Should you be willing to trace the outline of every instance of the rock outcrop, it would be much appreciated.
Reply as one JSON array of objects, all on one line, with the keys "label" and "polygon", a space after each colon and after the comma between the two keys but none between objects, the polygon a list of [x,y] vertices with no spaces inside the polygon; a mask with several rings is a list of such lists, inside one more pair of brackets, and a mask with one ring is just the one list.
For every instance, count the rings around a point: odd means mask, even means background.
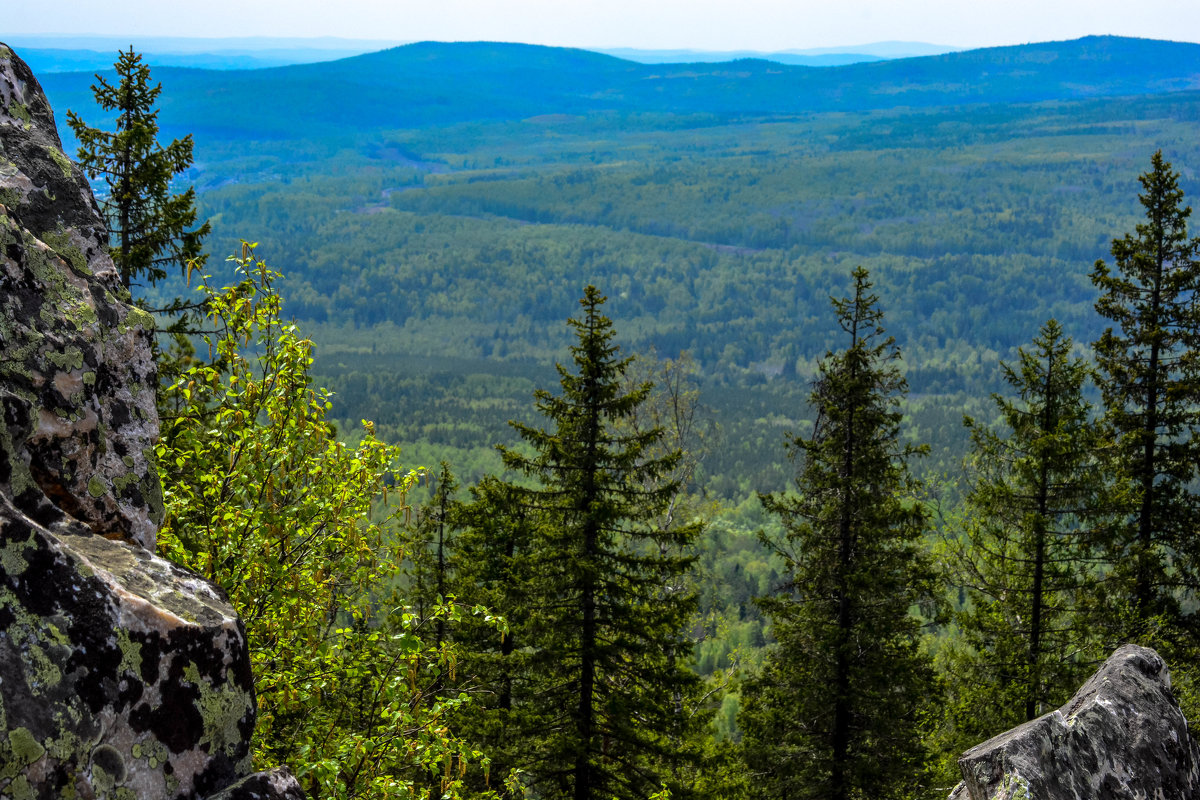
[{"label": "rock outcrop", "polygon": [[217,587],[153,554],[162,505],[152,448],[158,433],[149,317],[128,303],[107,249],[107,229],[85,177],[63,153],[49,106],[35,77],[11,50],[0,44],[0,763],[0,797],[13,800],[72,797],[122,800],[300,798],[300,790],[286,769],[252,775],[249,753],[256,708],[243,625]]},{"label": "rock outcrop", "polygon": [[241,624],[223,597],[211,585],[138,547],[106,539],[74,521],[40,526],[3,500],[0,509],[0,716],[7,734],[0,737],[0,797],[200,798],[223,788],[250,771],[249,738],[255,721],[254,694]]},{"label": "rock outcrop", "polygon": [[1152,650],[1128,644],[1117,650],[1066,706],[989,740],[965,753],[959,761],[964,780],[951,795],[951,800],[1093,800],[1189,800],[1200,797],[1200,753],[1171,691],[1168,671],[1163,659]]},{"label": "rock outcrop", "polygon": [[145,313],[117,299],[123,293],[108,250],[108,233],[85,176],[63,153],[50,108],[34,75],[6,46],[0,52],[0,255],[0,396],[7,422],[0,458],[0,489],[22,510],[43,522],[56,517],[53,507],[88,525],[96,534],[128,540],[152,551],[162,503],[151,450],[158,431],[149,319]]}]

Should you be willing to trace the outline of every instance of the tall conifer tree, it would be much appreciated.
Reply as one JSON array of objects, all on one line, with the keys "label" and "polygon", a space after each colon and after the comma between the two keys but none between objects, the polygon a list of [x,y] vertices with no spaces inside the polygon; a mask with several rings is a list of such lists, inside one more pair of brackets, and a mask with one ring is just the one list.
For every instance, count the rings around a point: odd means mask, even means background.
[{"label": "tall conifer tree", "polygon": [[530,451],[502,448],[505,464],[533,485],[512,487],[514,499],[524,514],[537,517],[529,557],[526,647],[530,648],[529,683],[521,701],[535,727],[524,747],[524,769],[535,795],[590,800],[645,797],[661,783],[660,766],[670,762],[669,741],[660,734],[672,727],[676,694],[695,684],[695,676],[672,655],[683,650],[684,629],[695,603],[691,592],[662,592],[665,585],[681,585],[692,560],[681,552],[698,534],[695,525],[660,526],[652,524],[678,489],[668,477],[681,455],[655,453],[662,430],[630,430],[617,424],[648,397],[649,383],[624,391],[621,381],[630,359],[620,357],[611,321],[600,312],[605,299],[594,286],[586,287],[580,318],[568,320],[577,337],[571,368],[560,365],[561,394],[537,391],[537,406],[549,424],[546,429],[512,422]]},{"label": "tall conifer tree", "polygon": [[1094,568],[1097,515],[1103,489],[1099,467],[1101,437],[1082,391],[1092,371],[1084,359],[1071,357],[1072,341],[1053,318],[1043,326],[1030,351],[1022,348],[1016,366],[1002,365],[1005,379],[1017,398],[994,397],[1002,428],[998,431],[967,418],[974,450],[969,463],[968,517],[963,537],[950,551],[950,567],[957,584],[966,589],[968,603],[957,616],[962,635],[944,651],[953,694],[947,706],[960,739],[954,752],[1063,705],[1077,689],[1093,666],[1087,660],[1091,646],[1084,614],[1095,587]]},{"label": "tall conifer tree", "polygon": [[460,658],[456,688],[474,694],[476,700],[452,728],[490,758],[492,781],[529,762],[532,745],[542,731],[541,721],[527,702],[538,679],[530,668],[534,635],[530,617],[530,557],[538,515],[520,504],[511,485],[489,475],[472,488],[470,500],[457,505],[453,517],[458,528],[449,562],[451,591],[463,606],[482,605],[505,617],[503,630],[483,619],[465,615],[454,624],[452,634]]},{"label": "tall conifer tree", "polygon": [[183,269],[189,260],[201,259],[201,242],[211,229],[207,222],[197,226],[194,188],[177,193],[170,191],[173,178],[193,164],[193,142],[190,134],[163,147],[158,142],[158,111],[155,106],[162,89],[161,84],[150,84],[150,69],[132,49],[121,51],[114,66],[119,80],[115,87],[98,74],[92,88],[97,104],[105,111],[116,111],[115,131],[109,132],[88,126],[74,111],[67,111],[68,122],[80,144],[77,163],[93,178],[102,177],[109,188],[103,204],[112,235],[111,252],[126,289],[142,278],[152,284],[166,276],[166,267],[174,263]]},{"label": "tall conifer tree", "polygon": [[411,527],[406,569],[411,581],[408,594],[411,606],[424,626],[427,622],[433,627],[431,638],[435,646],[440,648],[450,641],[451,635],[446,618],[435,611],[443,605],[455,583],[451,567],[451,556],[455,543],[455,535],[460,525],[461,506],[455,498],[458,484],[448,463],[443,460],[436,475],[431,478],[433,489],[432,495],[426,504],[417,509]]},{"label": "tall conifer tree", "polygon": [[791,439],[791,453],[802,461],[795,494],[762,495],[763,505],[782,518],[786,531],[783,542],[768,542],[785,561],[791,578],[784,594],[759,601],[771,618],[778,645],[767,657],[762,673],[749,681],[743,691],[742,725],[746,756],[758,797],[839,800],[900,797],[912,789],[923,758],[917,721],[926,698],[931,696],[933,672],[918,646],[920,623],[909,611],[915,603],[933,595],[932,572],[919,541],[927,525],[923,508],[903,496],[914,488],[905,461],[915,450],[900,441],[898,404],[906,388],[893,339],[885,336],[866,270],[855,271],[853,296],[834,301],[838,322],[849,338],[846,350],[825,356],[811,398],[817,417],[811,437]]},{"label": "tall conifer tree", "polygon": [[1113,641],[1143,637],[1154,624],[1179,622],[1181,591],[1195,591],[1199,582],[1195,482],[1200,455],[1200,309],[1196,293],[1200,286],[1200,240],[1188,236],[1187,223],[1192,208],[1185,206],[1177,175],[1157,151],[1150,171],[1139,177],[1146,220],[1111,246],[1116,274],[1100,259],[1090,277],[1101,293],[1096,310],[1114,324],[1094,343],[1107,424],[1115,441],[1113,471],[1123,520],[1109,546],[1111,607],[1129,598],[1127,614],[1114,625]]}]

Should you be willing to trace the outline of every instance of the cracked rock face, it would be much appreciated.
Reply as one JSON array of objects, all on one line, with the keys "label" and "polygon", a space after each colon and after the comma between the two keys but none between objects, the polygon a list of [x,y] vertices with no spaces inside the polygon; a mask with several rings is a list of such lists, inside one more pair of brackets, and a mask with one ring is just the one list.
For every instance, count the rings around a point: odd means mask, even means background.
[{"label": "cracked rock face", "polygon": [[106,226],[83,173],[63,154],[50,107],[34,75],[10,49],[0,44],[0,400],[7,422],[0,434],[0,489],[19,509],[44,522],[65,513],[106,537],[124,539],[153,552],[163,502],[151,451],[158,432],[154,385],[156,373],[150,342],[152,322],[146,314],[119,299],[124,293],[108,251]]},{"label": "cracked rock face", "polygon": [[251,775],[250,742],[257,711],[244,628],[226,598],[211,583],[152,554],[162,506],[152,448],[158,434],[149,317],[128,304],[108,253],[106,227],[85,178],[62,152],[50,108],[28,66],[0,44],[0,727],[0,797],[4,800],[131,800],[303,798],[294,779],[285,770]]},{"label": "cracked rock face", "polygon": [[100,537],[73,520],[40,527],[0,497],[0,797],[15,798],[91,797],[124,800],[207,796],[250,772],[249,743],[255,720],[254,694],[242,626],[223,596],[206,581],[139,548]]},{"label": "cracked rock face", "polygon": [[1066,706],[996,737],[966,752],[959,761],[964,780],[952,793],[951,800],[1015,800],[1019,798],[1043,800],[1187,800],[1200,797],[1200,753],[1172,693],[1166,664],[1153,650],[1127,644],[1116,651]]}]

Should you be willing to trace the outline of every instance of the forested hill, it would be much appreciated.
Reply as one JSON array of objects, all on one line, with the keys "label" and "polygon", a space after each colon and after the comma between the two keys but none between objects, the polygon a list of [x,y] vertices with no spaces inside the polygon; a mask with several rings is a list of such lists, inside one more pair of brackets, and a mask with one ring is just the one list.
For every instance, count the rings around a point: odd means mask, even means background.
[{"label": "forested hill", "polygon": [[[932,443],[931,471],[954,472],[966,445],[962,413],[991,414],[986,398],[1001,387],[999,367],[1053,315],[1083,348],[1102,332],[1089,271],[1137,221],[1137,176],[1157,149],[1182,172],[1181,186],[1192,201],[1200,192],[1200,45],[1102,37],[837,67],[803,69],[764,61],[646,65],[588,51],[489,43],[415,44],[328,63],[247,71],[153,69],[162,82],[163,136],[195,135],[196,165],[185,178],[197,187],[200,214],[212,222],[210,270],[245,240],[262,242],[261,254],[286,275],[287,310],[317,342],[319,379],[336,392],[336,413],[352,427],[365,417],[424,464],[449,459],[466,481],[498,467],[492,446],[512,435],[508,419],[528,419],[531,390],[551,383],[570,339],[565,320],[588,282],[607,293],[622,348],[693,356],[727,442],[705,461],[713,490],[726,497],[782,488],[795,469],[783,458],[783,433],[806,430],[808,384],[818,360],[841,340],[827,302],[859,264],[876,280],[889,329],[903,350],[911,393],[906,413],[912,441]],[[62,132],[68,107],[93,124],[109,125],[92,101],[90,73],[43,75]]]},{"label": "forested hill", "polygon": [[[168,88],[163,97],[163,130],[193,132],[198,139],[283,137],[387,128],[408,128],[477,120],[519,119],[548,114],[635,113],[700,113],[745,116],[990,103],[1007,103],[1170,92],[1200,87],[1200,45],[1115,37],[1090,37],[1078,40],[975,50],[942,55],[820,68],[793,66],[760,60],[686,64],[641,64],[583,50],[499,43],[418,43],[331,62],[265,69],[218,71],[160,67],[154,74]],[[47,74],[42,81],[55,109],[88,107],[91,73]]]}]

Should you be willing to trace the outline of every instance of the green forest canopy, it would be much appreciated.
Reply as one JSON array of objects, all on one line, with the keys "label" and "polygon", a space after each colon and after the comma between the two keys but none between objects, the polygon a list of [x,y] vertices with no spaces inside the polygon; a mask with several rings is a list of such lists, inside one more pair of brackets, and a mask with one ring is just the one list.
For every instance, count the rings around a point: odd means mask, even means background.
[{"label": "green forest canopy", "polygon": [[[701,471],[709,490],[730,499],[784,487],[793,469],[782,458],[783,436],[806,425],[808,380],[834,338],[826,298],[845,291],[845,276],[858,264],[871,271],[912,392],[905,402],[907,438],[933,445],[918,471],[953,475],[966,448],[962,412],[988,417],[981,399],[1001,387],[998,367],[1052,315],[1077,342],[1091,342],[1101,330],[1087,273],[1137,217],[1136,176],[1157,147],[1182,171],[1182,188],[1194,197],[1200,93],[1182,90],[1197,47],[1102,37],[1069,42],[816,70],[780,66],[780,76],[832,86],[882,76],[928,88],[924,107],[900,106],[912,93],[819,111],[802,92],[782,112],[761,100],[778,79],[757,61],[735,80],[753,114],[720,105],[728,65],[699,65],[691,88],[669,101],[625,94],[629,75],[666,74],[663,67],[550,48],[459,46],[403,48],[347,61],[264,71],[162,70],[164,135],[197,131],[194,180],[202,215],[213,222],[211,271],[246,238],[286,275],[287,309],[317,341],[317,375],[336,392],[335,413],[351,431],[366,417],[425,464],[449,458],[468,482],[496,466],[492,445],[512,437],[507,428],[569,343],[562,322],[589,281],[606,293],[627,350],[673,356],[687,349],[702,368],[703,398],[725,430]],[[91,104],[88,74],[43,76],[58,113]],[[478,118],[482,94],[463,88],[486,72],[494,83],[490,118]],[[1013,94],[1028,72],[1044,79],[1037,97]],[[315,81],[343,82],[336,98],[305,91]],[[625,98],[608,104],[584,101],[587,87]],[[525,96],[537,96],[551,112],[523,116]],[[560,79],[568,67],[588,79],[569,91]],[[990,70],[998,77],[973,85],[962,80]],[[418,63],[426,82],[402,80]],[[163,285],[162,298],[175,297],[185,287]],[[263,101],[307,98],[276,109]]]}]

